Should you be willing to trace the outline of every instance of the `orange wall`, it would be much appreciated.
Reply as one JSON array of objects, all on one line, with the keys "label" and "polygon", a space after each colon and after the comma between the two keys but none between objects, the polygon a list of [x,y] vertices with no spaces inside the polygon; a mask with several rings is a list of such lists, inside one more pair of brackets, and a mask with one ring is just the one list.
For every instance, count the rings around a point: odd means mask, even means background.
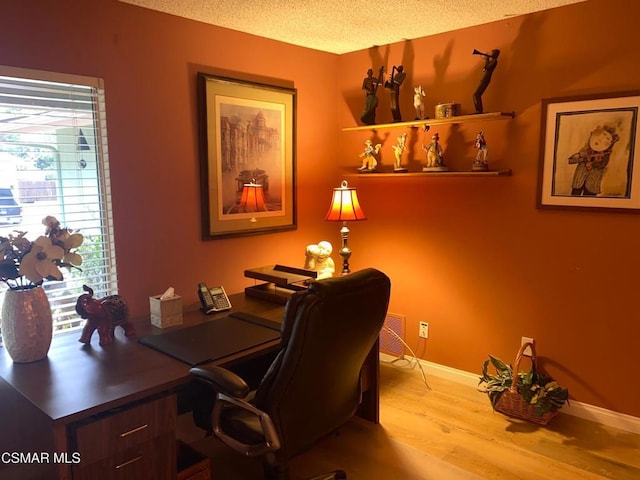
[{"label": "orange wall", "polygon": [[[196,283],[222,284],[232,293],[254,283],[243,276],[244,269],[276,262],[304,266],[304,246],[328,238],[339,241],[338,227],[322,220],[329,204],[331,189],[339,180],[331,166],[338,156],[337,141],[338,92],[335,75],[337,56],[272,41],[136,7],[113,0],[58,0],[33,3],[3,2],[3,17],[13,19],[0,33],[0,64],[102,77],[105,82],[108,131],[119,286],[134,315],[148,314],[148,297],[173,285],[187,304],[196,302]],[[201,241],[200,194],[196,78],[199,71],[297,87],[297,129],[298,231],[215,241]]]},{"label": "orange wall", "polygon": [[[120,291],[127,298],[134,316],[148,313],[148,297],[172,285],[188,304],[196,301],[195,282],[222,283],[232,293],[250,284],[242,270],[275,262],[302,265],[304,245],[326,239],[339,246],[338,224],[323,222],[331,190],[343,177],[343,169],[355,170],[366,132],[344,133],[339,129],[354,124],[363,102],[360,84],[368,67],[384,65],[404,64],[409,74],[403,94],[404,116],[412,115],[409,87],[420,82],[426,90],[429,112],[435,103],[458,100],[468,112],[482,62],[471,50],[502,49],[499,66],[484,99],[486,110],[515,110],[515,120],[484,125],[493,168],[513,168],[514,176],[503,178],[348,179],[356,186],[369,221],[351,224],[352,267],[376,266],[389,274],[393,282],[391,312],[407,315],[409,344],[425,359],[476,373],[489,352],[510,360],[522,335],[535,337],[543,364],[580,401],[640,417],[640,396],[635,385],[633,347],[640,332],[635,311],[635,281],[640,264],[636,246],[640,229],[636,215],[542,210],[535,209],[541,97],[633,89],[640,81],[640,49],[634,33],[640,8],[623,0],[600,0],[381,48],[338,56],[234,32],[108,0],[3,2],[3,18],[10,19],[0,31],[0,64],[102,77],[106,85],[107,115]],[[298,90],[297,131],[298,231],[207,242],[200,241],[199,166],[195,77],[198,70],[293,84]],[[467,169],[475,154],[471,144],[479,126],[474,124],[439,130],[449,167]],[[429,342],[417,342],[417,322],[431,322]],[[386,162],[397,132],[391,132],[383,150]],[[384,121],[389,107],[382,93],[379,120]],[[419,139],[413,139],[413,158],[420,159]]]},{"label": "orange wall", "polygon": [[[454,170],[469,169],[476,153],[472,144],[479,129],[486,131],[491,169],[512,168],[513,177],[471,178],[371,178],[361,175],[353,179],[369,221],[353,225],[351,237],[356,261],[365,258],[389,274],[394,282],[390,311],[407,316],[408,342],[423,359],[477,373],[488,352],[512,362],[523,335],[536,338],[539,360],[577,400],[640,417],[640,390],[635,381],[635,351],[640,333],[638,303],[640,219],[637,215],[536,209],[541,98],[637,89],[640,84],[640,41],[637,35],[640,2],[590,0],[584,3],[477,27],[342,55],[339,59],[341,103],[338,122],[342,127],[355,125],[363,105],[360,82],[369,67],[403,65],[409,74],[401,94],[403,119],[413,120],[412,88],[421,83],[426,93],[426,109],[432,117],[436,103],[457,101],[465,114],[473,112],[472,94],[478,84],[484,59],[471,55],[474,47],[484,52],[501,49],[498,67],[484,98],[485,111],[515,111],[514,121],[432,128],[426,143],[437,130],[445,149],[445,162]],[[354,172],[365,140],[374,134],[366,132],[341,132],[340,166]],[[373,138],[383,142],[383,163],[393,164],[392,146],[403,130],[379,129]],[[387,91],[379,90],[378,123],[391,121]],[[409,158],[424,162],[421,130],[415,130]],[[430,322],[430,340],[417,341],[418,321]]]}]

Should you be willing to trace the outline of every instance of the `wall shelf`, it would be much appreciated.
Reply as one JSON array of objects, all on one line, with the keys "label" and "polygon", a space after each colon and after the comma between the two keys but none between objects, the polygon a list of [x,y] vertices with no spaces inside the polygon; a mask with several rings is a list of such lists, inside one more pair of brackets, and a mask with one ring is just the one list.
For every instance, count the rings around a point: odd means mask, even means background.
[{"label": "wall shelf", "polygon": [[347,177],[370,178],[395,177],[397,178],[416,177],[421,177],[425,178],[430,177],[487,177],[510,176],[512,175],[512,169],[501,169],[499,170],[487,171],[483,172],[461,171],[431,172],[392,172],[386,173],[382,172],[364,173],[350,172],[342,174]]},{"label": "wall shelf", "polygon": [[438,119],[426,119],[403,122],[380,124],[366,125],[351,127],[346,127],[341,130],[345,131],[371,131],[394,128],[409,127],[418,127],[426,125],[432,126],[439,125],[455,124],[482,121],[500,120],[514,118],[515,116],[514,112],[494,112],[468,115],[462,115]]}]

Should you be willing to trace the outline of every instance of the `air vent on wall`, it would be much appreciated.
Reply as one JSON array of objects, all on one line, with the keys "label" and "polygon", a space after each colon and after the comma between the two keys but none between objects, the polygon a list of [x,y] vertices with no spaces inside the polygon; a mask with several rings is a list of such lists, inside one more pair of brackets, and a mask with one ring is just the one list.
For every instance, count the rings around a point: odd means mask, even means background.
[{"label": "air vent on wall", "polygon": [[380,352],[402,358],[404,357],[404,347],[403,343],[405,339],[405,328],[406,316],[391,313],[387,313],[383,329],[381,330],[379,338],[380,340]]}]

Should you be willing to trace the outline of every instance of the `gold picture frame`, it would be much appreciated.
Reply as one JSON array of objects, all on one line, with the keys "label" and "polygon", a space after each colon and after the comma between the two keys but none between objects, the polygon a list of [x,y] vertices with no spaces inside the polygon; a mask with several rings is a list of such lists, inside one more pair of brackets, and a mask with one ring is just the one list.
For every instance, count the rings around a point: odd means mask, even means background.
[{"label": "gold picture frame", "polygon": [[542,100],[541,137],[541,152],[538,197],[538,208],[563,208],[617,212],[638,212],[640,208],[640,181],[637,173],[640,166],[640,159],[636,148],[640,140],[638,117],[640,106],[640,91],[609,94],[587,95]]},{"label": "gold picture frame", "polygon": [[[198,95],[200,122],[202,234],[204,240],[270,233],[296,229],[295,167],[296,103],[296,89],[198,73]],[[264,194],[264,207],[257,211],[243,211],[241,200],[244,185],[258,185]]]}]

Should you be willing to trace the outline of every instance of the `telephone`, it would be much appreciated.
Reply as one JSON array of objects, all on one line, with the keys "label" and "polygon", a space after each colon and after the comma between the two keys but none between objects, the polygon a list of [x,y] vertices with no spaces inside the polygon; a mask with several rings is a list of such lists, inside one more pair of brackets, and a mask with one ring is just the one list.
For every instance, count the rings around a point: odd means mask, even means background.
[{"label": "telephone", "polygon": [[223,287],[219,286],[210,288],[204,283],[202,282],[198,284],[198,294],[202,305],[202,309],[204,313],[208,314],[231,309],[231,304],[227,295]]}]

